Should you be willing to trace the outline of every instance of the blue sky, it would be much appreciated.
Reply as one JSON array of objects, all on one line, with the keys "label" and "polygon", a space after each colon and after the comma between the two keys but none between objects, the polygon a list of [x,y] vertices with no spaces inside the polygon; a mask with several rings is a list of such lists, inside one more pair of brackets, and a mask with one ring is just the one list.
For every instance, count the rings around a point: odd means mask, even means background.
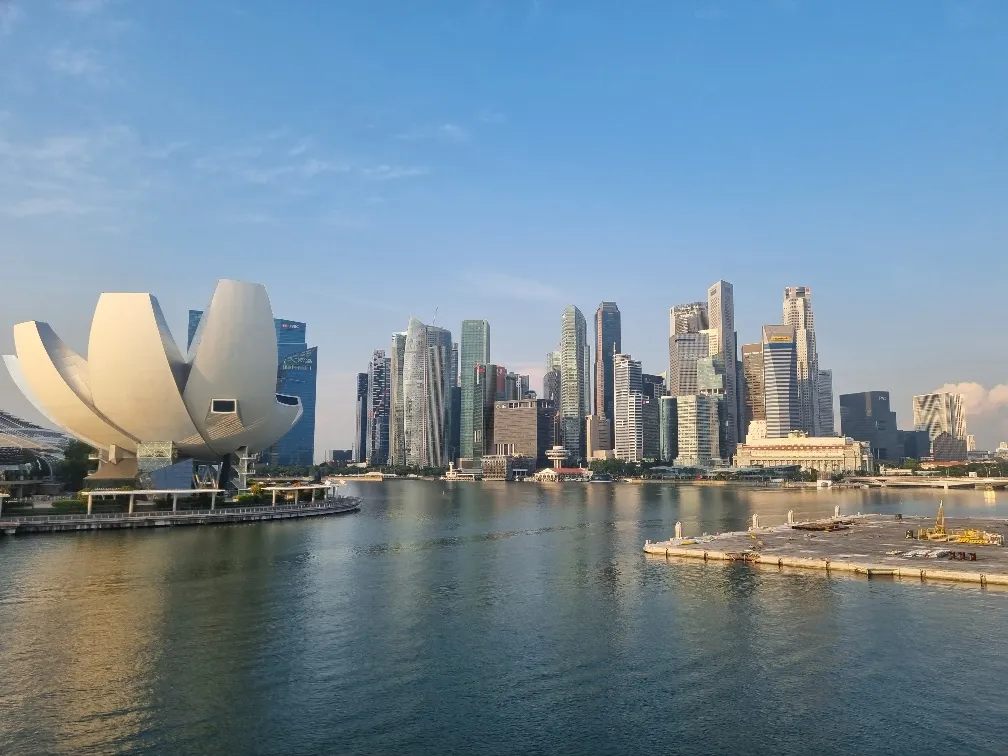
[{"label": "blue sky", "polygon": [[[761,323],[780,322],[784,286],[812,286],[821,365],[832,368],[837,392],[889,388],[901,425],[910,426],[910,396],[947,384],[972,383],[970,425],[984,447],[1008,437],[1008,392],[1002,343],[1008,219],[1008,5],[992,0],[649,2],[450,0],[290,3],[219,0],[0,0],[0,352],[12,351],[10,324],[45,319],[74,347],[85,352],[91,312],[101,290],[151,291],[157,295],[178,341],[184,342],[187,309],[205,306],[219,277],[266,283],[277,316],[308,321],[308,340],[320,346],[317,448],[350,446],[355,373],[414,315],[459,331],[463,317],[489,319],[493,360],[535,376],[559,337],[561,310],[574,302],[590,320],[600,300],[615,299],[623,312],[623,344],[651,373],[666,369],[669,305],[701,298],[718,277],[734,282],[739,342],[756,340]],[[36,418],[5,375],[0,377],[0,407]]]}]

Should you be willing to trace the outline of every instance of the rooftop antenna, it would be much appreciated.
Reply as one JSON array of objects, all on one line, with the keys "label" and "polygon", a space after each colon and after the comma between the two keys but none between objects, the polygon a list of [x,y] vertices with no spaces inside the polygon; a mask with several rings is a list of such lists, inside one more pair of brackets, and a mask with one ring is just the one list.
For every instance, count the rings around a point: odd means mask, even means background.
[{"label": "rooftop antenna", "polygon": [[432,325],[436,325],[436,320],[438,309],[438,307],[435,307],[434,315],[433,318]]}]

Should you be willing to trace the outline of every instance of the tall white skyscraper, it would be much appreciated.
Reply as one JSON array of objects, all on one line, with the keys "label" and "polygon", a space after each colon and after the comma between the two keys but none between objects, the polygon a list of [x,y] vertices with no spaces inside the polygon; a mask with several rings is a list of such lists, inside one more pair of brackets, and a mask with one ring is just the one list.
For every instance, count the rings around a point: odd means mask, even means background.
[{"label": "tall white skyscraper", "polygon": [[614,457],[625,461],[638,462],[644,458],[644,438],[642,377],[641,362],[632,359],[630,355],[617,353],[613,356],[614,374],[614,393],[615,437]]},{"label": "tall white skyscraper", "polygon": [[590,380],[590,348],[588,344],[586,320],[580,310],[573,305],[566,307],[562,315],[560,352],[561,406],[562,442],[568,453],[568,460],[584,460],[586,452],[583,427],[591,405]]},{"label": "tall white skyscraper", "polygon": [[783,324],[795,328],[797,391],[797,428],[813,436],[824,435],[819,427],[819,406],[818,393],[819,373],[817,349],[811,300],[811,290],[807,287],[789,287],[785,289],[783,307]]},{"label": "tall white skyscraper", "polygon": [[738,400],[737,355],[734,313],[733,285],[723,280],[718,280],[708,288],[708,300],[707,307],[709,320],[708,337],[709,356],[722,355],[724,362],[724,395],[722,424],[725,431],[725,448],[720,450],[721,455],[727,458],[734,456],[740,433],[740,420],[738,414]]},{"label": "tall white skyscraper", "polygon": [[794,327],[783,325],[764,325],[762,331],[763,335],[762,344],[764,379],[764,408],[766,420],[766,438],[786,438],[791,430],[797,430],[797,392],[795,331]]},{"label": "tall white skyscraper", "polygon": [[437,327],[426,325],[411,317],[406,334],[403,373],[403,400],[404,444],[407,464],[418,466],[442,466],[447,459],[450,427],[452,384],[450,369],[452,343],[450,331]]},{"label": "tall white skyscraper", "polygon": [[831,436],[835,435],[833,388],[832,370],[819,369],[818,374],[818,410],[819,436]]}]

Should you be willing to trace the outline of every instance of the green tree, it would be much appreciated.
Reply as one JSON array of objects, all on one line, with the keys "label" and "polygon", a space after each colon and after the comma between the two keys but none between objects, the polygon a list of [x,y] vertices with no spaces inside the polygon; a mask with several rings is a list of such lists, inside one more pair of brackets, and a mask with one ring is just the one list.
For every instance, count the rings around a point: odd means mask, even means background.
[{"label": "green tree", "polygon": [[93,463],[89,458],[93,451],[91,447],[75,439],[67,447],[64,454],[64,460],[56,465],[55,474],[57,478],[64,483],[69,490],[78,491],[82,488],[84,479],[93,469]]}]

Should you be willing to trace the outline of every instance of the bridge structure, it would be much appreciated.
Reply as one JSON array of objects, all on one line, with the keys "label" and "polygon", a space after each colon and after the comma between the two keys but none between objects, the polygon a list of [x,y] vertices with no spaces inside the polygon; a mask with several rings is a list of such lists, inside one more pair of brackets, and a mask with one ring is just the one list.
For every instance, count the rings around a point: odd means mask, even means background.
[{"label": "bridge structure", "polygon": [[845,482],[865,484],[871,487],[892,488],[931,488],[948,490],[959,489],[980,489],[984,490],[1008,488],[1008,477],[951,477],[898,475],[896,476],[863,476],[846,478]]}]

